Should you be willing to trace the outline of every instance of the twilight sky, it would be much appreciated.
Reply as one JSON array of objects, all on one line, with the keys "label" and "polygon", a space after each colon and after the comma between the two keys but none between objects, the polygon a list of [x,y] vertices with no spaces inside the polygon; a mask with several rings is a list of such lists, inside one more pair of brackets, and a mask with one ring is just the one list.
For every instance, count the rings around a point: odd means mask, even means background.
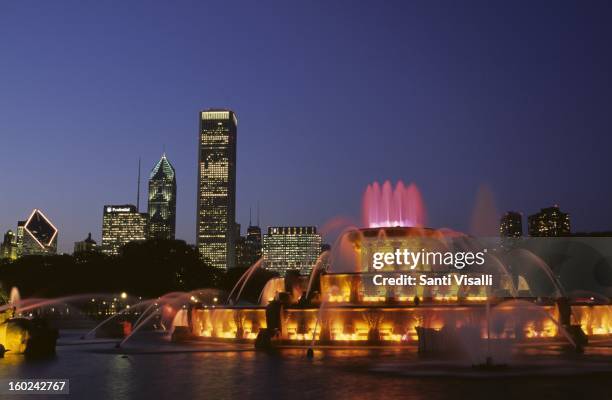
[{"label": "twilight sky", "polygon": [[572,216],[572,230],[612,230],[612,77],[612,3],[605,1],[541,2],[373,1],[192,1],[32,1],[0,0],[0,204],[0,230],[15,229],[16,220],[25,218],[34,207],[41,208],[60,230],[59,250],[72,252],[73,241],[83,239],[89,231],[100,241],[103,204],[135,203],[137,160],[141,155],[146,176],[165,149],[178,175],[177,237],[195,242],[198,110],[210,107],[230,107],[238,115],[238,222],[246,226],[250,206],[260,202],[262,225],[320,225],[338,214],[358,219],[363,189],[374,180],[417,182],[427,206],[429,226],[468,230],[480,184],[491,188],[498,211],[513,209],[529,214],[556,202]]}]

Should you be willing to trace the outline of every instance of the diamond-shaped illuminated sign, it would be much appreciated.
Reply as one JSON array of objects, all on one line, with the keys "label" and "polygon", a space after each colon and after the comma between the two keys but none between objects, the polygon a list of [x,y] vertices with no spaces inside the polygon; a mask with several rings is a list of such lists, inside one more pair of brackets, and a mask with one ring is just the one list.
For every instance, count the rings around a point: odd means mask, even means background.
[{"label": "diamond-shaped illuminated sign", "polygon": [[44,249],[52,244],[58,232],[58,230],[40,210],[34,208],[23,229]]}]

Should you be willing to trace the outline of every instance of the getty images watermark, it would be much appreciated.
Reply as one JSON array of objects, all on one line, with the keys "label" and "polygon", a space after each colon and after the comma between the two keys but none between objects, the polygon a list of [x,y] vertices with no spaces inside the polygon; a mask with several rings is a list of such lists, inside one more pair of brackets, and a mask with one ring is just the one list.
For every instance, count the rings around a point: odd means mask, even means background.
[{"label": "getty images watermark", "polygon": [[[479,251],[430,251],[423,249],[416,251],[405,248],[389,252],[373,252],[372,257],[372,268],[378,271],[382,271],[385,267],[404,268],[413,271],[419,267],[433,265],[461,270],[469,266],[483,266],[485,262],[486,248]],[[475,276],[471,274],[450,273],[442,274],[438,273],[430,274],[424,272],[418,275],[410,274],[395,274],[391,276],[376,273],[372,278],[373,284],[377,286],[450,286],[454,285],[469,286],[493,286],[493,274],[480,274]]]}]

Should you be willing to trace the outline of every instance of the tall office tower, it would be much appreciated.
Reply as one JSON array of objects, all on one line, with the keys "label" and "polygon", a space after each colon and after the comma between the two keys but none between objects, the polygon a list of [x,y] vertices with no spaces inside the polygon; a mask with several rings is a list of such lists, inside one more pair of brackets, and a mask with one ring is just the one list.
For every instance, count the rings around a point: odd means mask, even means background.
[{"label": "tall office tower", "polygon": [[17,224],[16,237],[17,253],[17,257],[21,256],[23,240],[24,232],[24,226],[26,222],[27,221],[18,221]]},{"label": "tall office tower", "polygon": [[298,269],[301,274],[309,274],[314,266],[321,252],[321,246],[322,242],[321,237],[317,232],[315,227],[269,227],[268,232],[263,238],[263,257],[265,268],[276,271],[283,275],[289,270]]},{"label": "tall office tower", "polygon": [[175,170],[164,153],[150,173],[148,189],[148,207],[149,221],[148,234],[150,238],[175,239],[176,215],[176,179]]},{"label": "tall office tower", "polygon": [[0,245],[0,259],[4,259],[15,260],[17,257],[17,245],[15,233],[11,230],[8,230],[5,234],[3,240],[2,245]]},{"label": "tall office tower", "polygon": [[261,229],[257,226],[250,225],[247,229],[247,232],[246,236],[240,236],[239,227],[235,237],[236,265],[237,268],[247,268],[256,263],[262,257],[262,246]]},{"label": "tall office tower", "polygon": [[249,225],[247,229],[246,241],[247,247],[249,251],[252,262],[251,261],[251,265],[262,257],[262,234],[260,224],[259,203],[257,206],[257,224],[255,225],[252,224],[251,209],[249,211]]},{"label": "tall office tower", "polygon": [[58,230],[40,210],[34,209],[23,225],[18,222],[18,236],[21,235],[20,239],[20,243],[18,251],[20,256],[31,255],[42,255],[55,254],[57,251],[57,242]]},{"label": "tall office tower", "polygon": [[232,268],[235,264],[235,237],[236,168],[237,119],[235,113],[230,110],[217,110],[211,109],[200,112],[199,147],[197,210],[197,236],[196,241],[200,256],[206,263],[217,268]]},{"label": "tall office tower", "polygon": [[147,237],[147,227],[148,215],[145,213],[139,213],[137,209],[134,205],[105,205],[103,212],[102,235],[102,252],[108,255],[117,255],[123,245],[135,241],[144,241]]},{"label": "tall office tower", "polygon": [[85,240],[75,242],[74,247],[74,254],[85,253],[94,253],[98,251],[98,246],[96,241],[92,239],[91,233],[90,232]]},{"label": "tall office tower", "polygon": [[540,212],[528,217],[528,232],[530,236],[537,237],[553,237],[569,235],[571,231],[570,228],[570,219],[569,214],[561,212],[558,206],[556,206],[541,209]]},{"label": "tall office tower", "polygon": [[522,216],[519,212],[509,211],[503,215],[500,221],[500,237],[520,237],[523,235],[522,220]]},{"label": "tall office tower", "polygon": [[252,256],[256,262],[262,255],[262,238],[261,227],[257,226],[250,225],[247,229],[246,242]]},{"label": "tall office tower", "polygon": [[247,260],[248,256],[248,251],[246,243],[246,237],[241,236],[241,228],[240,224],[236,223],[235,225],[234,238],[234,245],[235,249],[234,253],[235,257],[235,261],[234,266],[237,268],[248,268],[250,265]]}]

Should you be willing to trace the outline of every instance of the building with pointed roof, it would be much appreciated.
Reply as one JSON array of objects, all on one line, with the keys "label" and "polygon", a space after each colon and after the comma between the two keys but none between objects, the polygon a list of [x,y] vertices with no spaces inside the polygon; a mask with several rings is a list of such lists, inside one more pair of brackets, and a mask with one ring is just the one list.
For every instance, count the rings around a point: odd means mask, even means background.
[{"label": "building with pointed roof", "polygon": [[164,153],[152,170],[150,174],[149,181],[148,207],[149,221],[148,232],[149,238],[174,239],[176,227],[176,173],[174,168]]}]

